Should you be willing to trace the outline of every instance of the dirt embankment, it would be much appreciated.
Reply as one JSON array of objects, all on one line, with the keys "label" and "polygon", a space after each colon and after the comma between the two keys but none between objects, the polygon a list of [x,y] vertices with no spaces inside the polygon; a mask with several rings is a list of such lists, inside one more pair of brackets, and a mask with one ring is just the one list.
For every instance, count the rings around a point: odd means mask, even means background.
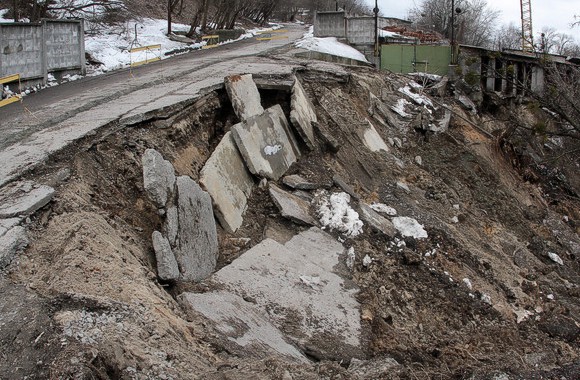
[{"label": "dirt embankment", "polygon": [[[436,133],[413,128],[421,106],[407,105],[408,118],[392,112],[390,121],[377,116],[370,93],[389,107],[405,96],[398,91],[408,79],[354,67],[346,76],[333,76],[308,68],[299,75],[315,106],[318,119],[318,149],[303,155],[287,174],[297,174],[320,184],[332,184],[335,174],[343,178],[362,201],[384,203],[423,224],[429,235],[425,240],[399,236],[392,238],[367,228],[362,235],[343,242],[357,253],[352,279],[361,290],[358,296],[366,338],[365,354],[369,360],[357,371],[346,369],[349,365],[314,356],[311,365],[290,364],[277,359],[251,360],[236,358],[222,346],[204,320],[184,313],[174,298],[184,290],[200,292],[208,290],[204,284],[158,282],[150,234],[162,224],[156,208],[147,200],[143,189],[141,157],[146,148],[155,148],[172,162],[178,174],[198,179],[199,171],[223,135],[237,121],[224,91],[210,93],[169,123],[163,121],[117,130],[113,127],[68,148],[30,177],[57,187],[57,199],[31,219],[32,244],[11,266],[3,282],[4,306],[33,321],[19,324],[19,331],[0,335],[3,355],[0,377],[65,378],[214,379],[271,378],[295,379],[348,378],[571,378],[579,371],[578,230],[580,204],[576,176],[554,184],[535,171],[534,182],[523,178],[536,168],[521,166],[522,156],[508,155],[489,134],[505,125],[491,115],[477,116],[466,112],[451,99],[436,99],[454,110],[448,130]],[[242,228],[233,235],[219,229],[221,267],[266,237],[285,240],[303,228],[283,219],[265,189],[259,188],[252,194]],[[361,141],[356,127],[368,119],[388,146],[389,152],[371,152]],[[263,92],[264,103],[281,102],[287,114],[287,92]],[[390,357],[399,364],[381,372],[380,368]],[[564,265],[553,262],[548,252],[559,255]]]}]

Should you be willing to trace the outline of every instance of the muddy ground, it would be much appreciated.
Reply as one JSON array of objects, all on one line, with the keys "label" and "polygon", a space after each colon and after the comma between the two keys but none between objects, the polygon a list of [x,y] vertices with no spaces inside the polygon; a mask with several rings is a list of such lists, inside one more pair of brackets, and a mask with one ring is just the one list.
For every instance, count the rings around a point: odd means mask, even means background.
[{"label": "muddy ground", "polygon": [[[351,279],[361,288],[358,298],[367,340],[363,348],[367,361],[358,364],[310,353],[311,364],[298,365],[271,358],[260,360],[241,359],[229,353],[203,319],[184,313],[174,298],[185,290],[201,292],[209,290],[204,283],[163,283],[157,279],[150,234],[162,224],[156,208],[144,196],[141,156],[146,148],[155,148],[172,162],[178,174],[198,179],[200,169],[224,134],[238,121],[223,89],[208,94],[173,119],[122,128],[112,125],[66,149],[27,177],[56,187],[56,199],[30,219],[31,245],[11,263],[1,278],[2,301],[0,378],[163,379],[357,379],[575,379],[580,372],[579,337],[580,172],[578,158],[567,155],[553,161],[570,143],[520,135],[499,141],[497,132],[510,126],[504,116],[515,107],[523,121],[543,117],[528,108],[503,101],[490,112],[473,115],[450,98],[434,98],[454,109],[449,130],[436,133],[413,129],[413,121],[420,107],[410,107],[411,118],[395,116],[396,126],[371,115],[369,92],[391,105],[406,78],[362,68],[348,68],[343,75],[330,75],[307,66],[298,75],[315,105],[319,121],[317,150],[305,153],[287,174],[299,174],[325,187],[333,186],[333,176],[340,175],[365,202],[382,202],[426,225],[428,239],[392,238],[367,228],[362,235],[343,242],[356,250],[357,259]],[[281,217],[266,188],[257,188],[251,197],[242,228],[232,235],[218,227],[220,246],[219,268],[226,265],[268,236],[283,242],[304,228]],[[390,154],[370,152],[359,140],[352,125],[369,118],[385,141],[398,138],[402,146],[390,146]],[[288,114],[288,91],[262,91],[264,106],[280,103]],[[548,258],[548,251],[560,255],[563,266]],[[367,254],[374,260],[368,266],[361,262]]]}]

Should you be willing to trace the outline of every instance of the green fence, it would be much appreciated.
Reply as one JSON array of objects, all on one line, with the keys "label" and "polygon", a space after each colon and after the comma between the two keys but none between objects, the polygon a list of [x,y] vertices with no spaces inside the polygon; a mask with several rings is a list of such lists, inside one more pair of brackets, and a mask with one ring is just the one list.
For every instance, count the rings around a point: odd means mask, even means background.
[{"label": "green fence", "polygon": [[451,51],[450,46],[414,45],[382,44],[381,53],[381,69],[386,69],[398,73],[402,73],[423,72],[440,75],[446,75],[448,72],[448,67],[450,63],[450,57]]}]

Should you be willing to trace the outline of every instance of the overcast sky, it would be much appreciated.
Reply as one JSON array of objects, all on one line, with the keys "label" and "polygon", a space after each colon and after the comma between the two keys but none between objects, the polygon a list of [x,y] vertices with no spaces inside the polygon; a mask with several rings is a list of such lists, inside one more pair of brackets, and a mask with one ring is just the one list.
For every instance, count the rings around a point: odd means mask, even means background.
[{"label": "overcast sky", "polygon": [[[535,38],[544,26],[551,26],[564,33],[573,35],[580,44],[580,26],[570,30],[569,25],[573,20],[574,14],[580,14],[580,0],[532,0],[532,22]],[[505,24],[512,22],[518,27],[521,25],[520,0],[487,0],[490,7],[501,11],[501,16],[500,23]],[[416,4],[420,4],[422,0],[378,0],[379,9],[383,15],[388,16],[402,18],[407,18],[408,10]],[[374,7],[374,0],[365,0],[372,7]]]}]

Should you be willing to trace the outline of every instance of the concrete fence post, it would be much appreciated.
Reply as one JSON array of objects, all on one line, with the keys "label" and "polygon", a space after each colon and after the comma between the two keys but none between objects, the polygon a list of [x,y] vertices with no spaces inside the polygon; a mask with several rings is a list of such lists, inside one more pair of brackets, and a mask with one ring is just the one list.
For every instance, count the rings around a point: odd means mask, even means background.
[{"label": "concrete fence post", "polygon": [[84,19],[81,19],[78,25],[79,29],[79,39],[78,44],[79,42],[80,60],[80,65],[82,75],[86,75],[86,67],[85,50],[84,29]]},{"label": "concrete fence post", "polygon": [[47,24],[47,20],[43,19],[41,22],[41,38],[42,44],[41,61],[42,65],[43,85],[46,85],[48,81],[48,66],[47,49],[48,51],[47,43],[48,37]]}]

